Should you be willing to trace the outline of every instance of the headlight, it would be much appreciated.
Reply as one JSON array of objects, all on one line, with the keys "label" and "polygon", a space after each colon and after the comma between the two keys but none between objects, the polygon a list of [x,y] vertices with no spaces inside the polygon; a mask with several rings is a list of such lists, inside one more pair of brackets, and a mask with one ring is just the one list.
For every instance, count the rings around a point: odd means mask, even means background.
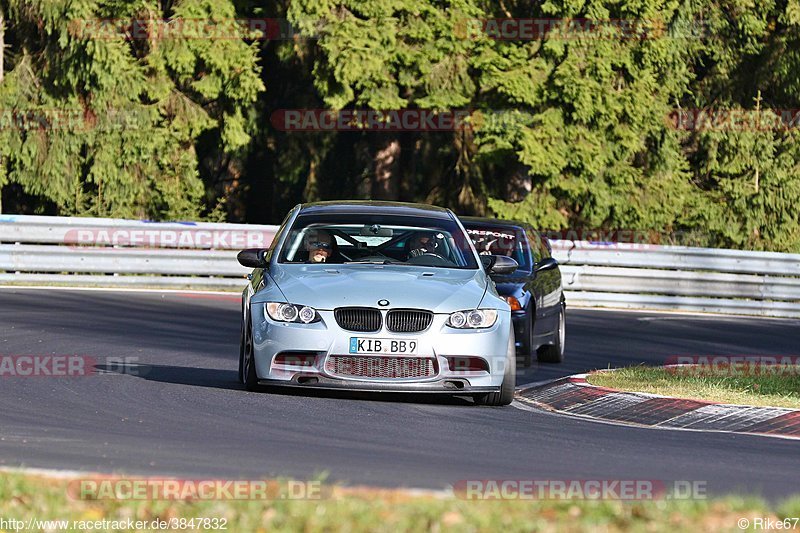
[{"label": "headlight", "polygon": [[281,322],[308,323],[318,322],[321,318],[315,309],[307,306],[302,306],[286,303],[268,302],[265,307],[267,314],[272,320]]},{"label": "headlight", "polygon": [[473,329],[488,328],[494,325],[497,319],[497,310],[479,310],[459,311],[451,314],[448,320],[447,325],[454,328],[461,329]]}]

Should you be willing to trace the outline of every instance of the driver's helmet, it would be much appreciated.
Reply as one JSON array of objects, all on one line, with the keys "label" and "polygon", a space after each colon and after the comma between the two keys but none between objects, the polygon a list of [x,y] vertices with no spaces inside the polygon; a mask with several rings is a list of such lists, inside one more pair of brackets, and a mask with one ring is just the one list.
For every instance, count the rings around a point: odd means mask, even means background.
[{"label": "driver's helmet", "polygon": [[442,255],[443,249],[442,244],[443,236],[434,232],[417,232],[409,241],[409,257],[416,257],[425,254],[433,254]]}]

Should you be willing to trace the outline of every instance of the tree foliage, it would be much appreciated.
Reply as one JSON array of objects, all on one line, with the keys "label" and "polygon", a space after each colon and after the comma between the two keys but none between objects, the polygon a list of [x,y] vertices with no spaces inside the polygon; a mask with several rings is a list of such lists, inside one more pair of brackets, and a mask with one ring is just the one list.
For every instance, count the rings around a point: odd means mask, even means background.
[{"label": "tree foliage", "polygon": [[[162,0],[0,0],[6,23],[6,76],[0,87],[0,105],[4,110],[77,109],[85,120],[53,129],[0,127],[0,186],[26,194],[13,196],[19,208],[75,214],[169,218],[221,215],[226,219],[276,223],[293,203],[322,199],[381,198],[444,204],[464,214],[490,214],[529,221],[543,228],[618,228],[693,235],[691,244],[800,252],[800,195],[798,127],[772,112],[800,108],[800,2],[796,0],[580,0],[521,1],[435,0]],[[469,127],[448,131],[281,131],[269,120],[277,110],[320,109],[470,111]],[[264,39],[117,38],[89,39],[70,31],[76,21],[103,18],[154,20],[228,19],[269,18],[294,31]],[[610,23],[588,33],[556,29],[531,39],[497,37],[488,31],[474,31],[476,22],[512,19],[633,22],[636,33]],[[729,111],[748,123],[741,127],[675,128],[674,114],[699,112]]]},{"label": "tree foliage", "polygon": [[220,150],[239,151],[250,142],[242,109],[254,102],[263,87],[253,48],[241,40],[160,39],[155,32],[132,39],[112,31],[99,33],[97,20],[157,21],[166,18],[234,18],[234,6],[228,1],[185,0],[165,8],[157,2],[140,0],[136,2],[77,0],[11,0],[4,5],[8,18],[6,34],[12,62],[0,91],[0,102],[6,127],[0,128],[0,157],[6,179],[21,186],[25,192],[55,206],[58,213],[141,218],[190,218],[200,216],[204,187],[199,178],[195,141],[205,132],[218,130]]}]

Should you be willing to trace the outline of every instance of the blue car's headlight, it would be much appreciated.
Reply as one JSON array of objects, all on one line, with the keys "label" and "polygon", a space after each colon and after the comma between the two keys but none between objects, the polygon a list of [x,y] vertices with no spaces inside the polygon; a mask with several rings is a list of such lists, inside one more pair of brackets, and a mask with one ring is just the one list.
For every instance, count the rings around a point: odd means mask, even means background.
[{"label": "blue car's headlight", "polygon": [[488,328],[494,325],[497,319],[497,310],[484,310],[478,309],[476,310],[459,311],[451,314],[447,322],[448,326],[459,329],[475,329]]},{"label": "blue car's headlight", "polygon": [[269,302],[265,306],[266,312],[271,319],[280,322],[309,323],[318,322],[321,318],[315,309],[307,306],[301,306],[287,303]]}]

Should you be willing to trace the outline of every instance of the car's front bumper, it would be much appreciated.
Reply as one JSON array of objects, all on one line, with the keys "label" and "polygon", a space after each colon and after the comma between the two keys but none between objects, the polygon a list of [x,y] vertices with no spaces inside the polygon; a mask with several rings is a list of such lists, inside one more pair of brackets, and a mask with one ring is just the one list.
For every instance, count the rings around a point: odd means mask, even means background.
[{"label": "car's front bumper", "polygon": [[[508,337],[511,327],[511,313],[500,311],[495,326],[481,330],[456,330],[445,325],[448,315],[435,315],[433,322],[426,331],[418,333],[395,333],[384,330],[368,334],[343,330],[337,324],[332,311],[319,311],[322,321],[311,324],[279,323],[264,316],[262,304],[253,304],[251,311],[255,366],[260,383],[266,385],[368,391],[474,394],[498,391],[502,383],[507,357]],[[338,375],[326,369],[328,358],[332,356],[361,357],[349,352],[351,337],[407,340],[414,339],[418,342],[417,357],[433,360],[434,374],[425,377],[413,378],[385,378]],[[447,358],[475,357],[484,360],[488,371],[451,369]],[[291,364],[293,355],[303,356],[304,364]],[[362,357],[396,357],[388,356],[366,355]],[[275,361],[279,354],[283,362]]]}]

